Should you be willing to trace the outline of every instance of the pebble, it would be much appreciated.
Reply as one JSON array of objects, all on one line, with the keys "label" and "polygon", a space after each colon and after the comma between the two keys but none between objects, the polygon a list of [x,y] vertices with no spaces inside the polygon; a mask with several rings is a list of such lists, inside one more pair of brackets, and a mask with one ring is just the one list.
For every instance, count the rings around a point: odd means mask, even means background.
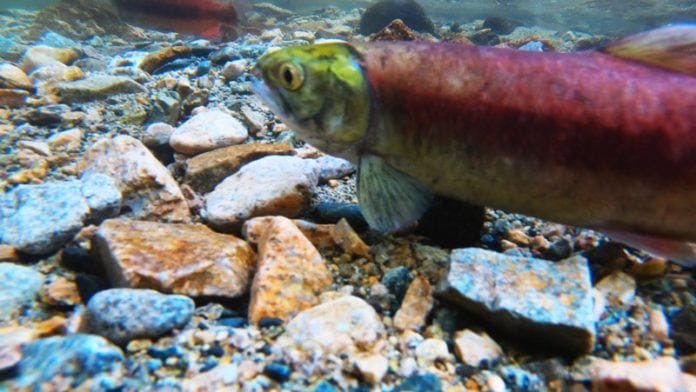
[{"label": "pebble", "polygon": [[457,357],[463,363],[470,366],[476,367],[493,365],[503,354],[502,348],[492,339],[485,333],[478,334],[468,329],[456,332],[454,338],[454,350]]},{"label": "pebble", "polygon": [[266,123],[267,121],[263,113],[257,111],[253,109],[247,105],[245,105],[240,109],[243,118],[248,127],[254,132],[263,134],[266,128]]},{"label": "pebble", "polygon": [[86,176],[82,181],[78,180],[45,183],[36,185],[20,185],[6,194],[0,194],[0,204],[4,207],[0,212],[0,242],[10,245],[21,251],[32,254],[46,254],[56,250],[77,234],[86,222],[118,212],[121,200],[120,195],[113,181],[101,174]]},{"label": "pebble", "polygon": [[117,94],[130,94],[147,92],[147,89],[142,85],[129,77],[97,74],[84,79],[57,83],[55,87],[57,94],[61,97],[63,101],[68,103],[94,101],[95,100],[104,99]]},{"label": "pebble", "polygon": [[176,151],[188,155],[193,155],[223,147],[242,143],[248,138],[248,131],[244,125],[238,120],[224,111],[217,109],[212,109],[199,112],[175,129],[170,139],[170,145]]},{"label": "pebble", "polygon": [[102,222],[93,239],[93,246],[107,271],[109,280],[118,287],[151,288],[170,293],[182,294],[193,297],[206,296],[216,296],[226,298],[235,298],[248,292],[252,273],[255,267],[255,255],[247,243],[231,235],[219,234],[202,225],[174,224],[154,222],[115,219]]},{"label": "pebble", "polygon": [[42,302],[52,306],[74,306],[82,302],[77,286],[75,282],[59,276],[51,278],[50,281],[42,286],[41,293]]},{"label": "pebble", "polygon": [[78,168],[82,173],[83,177],[93,173],[102,173],[111,177],[115,182],[123,197],[123,205],[128,206],[130,210],[129,216],[139,219],[154,220],[163,220],[171,222],[188,222],[192,217],[187,203],[177,183],[169,172],[138,139],[128,136],[122,135],[109,139],[101,139],[89,148]]},{"label": "pebble", "polygon": [[332,282],[332,276],[323,259],[314,246],[303,235],[293,222],[283,217],[275,217],[269,223],[259,240],[258,249],[258,267],[252,283],[249,308],[249,319],[251,324],[256,324],[265,317],[274,317],[287,321],[300,312],[319,303],[319,295],[326,291]]},{"label": "pebble", "polygon": [[224,78],[228,81],[232,81],[237,79],[246,69],[249,63],[249,61],[245,59],[237,59],[239,60],[228,61],[224,66],[222,70],[222,74]]},{"label": "pebble", "polygon": [[452,361],[452,356],[448,349],[447,344],[444,340],[435,338],[428,338],[419,343],[415,350],[416,359],[420,366],[425,367],[432,367],[436,362],[445,361]]},{"label": "pebble", "polygon": [[0,88],[17,89],[31,91],[33,87],[31,79],[26,74],[23,70],[9,63],[0,63]]},{"label": "pebble", "polygon": [[380,354],[377,354],[368,356],[361,357],[356,360],[356,366],[363,381],[367,382],[369,384],[374,386],[379,384],[386,374],[389,366],[389,362],[387,358]]},{"label": "pebble", "polygon": [[378,315],[373,308],[362,299],[352,296],[344,296],[328,301],[300,313],[288,323],[285,333],[278,338],[275,346],[282,351],[297,350],[300,361],[306,360],[316,352],[328,355],[337,355],[344,353],[351,355],[371,355],[379,352],[384,342],[385,329]]},{"label": "pebble", "polygon": [[26,98],[29,96],[29,92],[19,89],[4,89],[0,88],[0,106],[6,106],[12,108],[16,108],[21,107],[25,105]]},{"label": "pebble", "polygon": [[432,294],[432,289],[427,279],[421,275],[412,280],[404,297],[401,306],[394,316],[394,326],[398,331],[413,330],[420,330],[425,327],[427,317],[434,305],[434,300]]},{"label": "pebble", "polygon": [[371,260],[372,258],[369,247],[359,236],[353,229],[345,218],[343,218],[335,225],[331,226],[331,236],[335,244],[336,244],[348,254],[360,256]]},{"label": "pebble", "polygon": [[44,282],[44,275],[31,268],[12,263],[2,262],[0,265],[0,320],[8,320],[13,316],[17,316],[23,309],[32,305]]},{"label": "pebble", "polygon": [[69,64],[76,59],[79,55],[77,51],[73,49],[56,48],[43,45],[39,45],[28,48],[22,59],[21,67],[25,72],[30,73],[34,70],[40,67],[55,64],[53,63]]},{"label": "pebble", "polygon": [[264,367],[263,372],[269,377],[281,383],[290,380],[291,370],[287,365],[280,363],[272,363],[274,362],[268,364]]},{"label": "pebble", "polygon": [[315,159],[318,169],[319,183],[325,183],[333,179],[340,179],[355,173],[355,167],[347,160],[329,155],[324,155]]},{"label": "pebble", "polygon": [[186,169],[184,182],[200,193],[208,193],[227,177],[238,171],[240,167],[249,162],[270,155],[288,155],[292,154],[292,148],[284,144],[263,144],[253,143],[225,147],[202,153],[190,158],[186,163]]},{"label": "pebble", "polygon": [[144,132],[142,139],[143,144],[148,147],[153,148],[169,145],[169,141],[171,136],[175,130],[175,128],[169,124],[160,122],[156,122],[148,125]]},{"label": "pebble", "polygon": [[236,173],[228,177],[206,196],[204,217],[211,225],[222,230],[233,229],[249,218],[266,215],[281,215],[289,217],[296,217],[305,210],[308,204],[317,184],[317,178],[314,162],[295,157],[281,156],[269,156],[251,162],[245,165]]},{"label": "pebble", "polygon": [[36,340],[27,344],[22,347],[22,359],[17,366],[17,377],[12,381],[10,389],[17,388],[23,390],[30,389],[39,385],[52,385],[59,378],[64,380],[62,385],[70,385],[73,381],[77,386],[86,377],[96,378],[99,374],[106,377],[120,377],[123,372],[122,362],[124,358],[121,350],[100,336],[84,334],[76,334],[76,335],[52,337]]},{"label": "pebble", "polygon": [[595,286],[598,291],[608,299],[614,299],[623,304],[628,305],[632,304],[635,298],[637,285],[635,280],[632,276],[620,271],[616,271],[601,279]]},{"label": "pebble", "polygon": [[595,330],[591,281],[587,260],[577,257],[555,263],[539,259],[507,256],[478,248],[453,249],[448,274],[438,285],[438,293],[444,298],[457,304],[511,335],[525,340],[542,342],[545,348],[558,350],[571,354],[580,354],[589,352],[593,349]]},{"label": "pebble", "polygon": [[103,336],[116,344],[123,345],[134,339],[147,338],[155,338],[170,332],[174,329],[183,327],[191,319],[194,309],[194,303],[190,298],[180,295],[165,295],[153,290],[120,288],[106,290],[98,293],[91,298],[87,305],[86,322],[85,329],[93,333]]},{"label": "pebble", "polygon": [[641,362],[614,362],[600,359],[593,363],[590,370],[592,381],[593,389],[599,392],[632,391],[658,391],[662,392],[675,391],[696,391],[696,377],[682,372],[676,359],[669,357],[662,357],[654,360]]}]

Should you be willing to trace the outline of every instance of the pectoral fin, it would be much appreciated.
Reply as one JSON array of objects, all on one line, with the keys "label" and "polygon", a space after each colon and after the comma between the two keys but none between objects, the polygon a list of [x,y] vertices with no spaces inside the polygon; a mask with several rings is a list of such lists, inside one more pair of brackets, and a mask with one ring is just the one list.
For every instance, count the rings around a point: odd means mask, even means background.
[{"label": "pectoral fin", "polygon": [[614,240],[643,250],[656,256],[665,258],[686,267],[696,267],[696,244],[688,242],[673,240],[621,231],[605,230],[601,230]]},{"label": "pectoral fin", "polygon": [[603,51],[619,57],[692,75],[696,75],[696,25],[690,24],[680,24],[656,29],[629,36],[612,43],[605,47]]},{"label": "pectoral fin", "polygon": [[433,197],[431,191],[413,178],[387,165],[381,158],[371,155],[367,155],[360,158],[358,178],[358,196],[362,212],[370,227],[376,230],[389,233],[397,231],[415,223],[429,207]]}]

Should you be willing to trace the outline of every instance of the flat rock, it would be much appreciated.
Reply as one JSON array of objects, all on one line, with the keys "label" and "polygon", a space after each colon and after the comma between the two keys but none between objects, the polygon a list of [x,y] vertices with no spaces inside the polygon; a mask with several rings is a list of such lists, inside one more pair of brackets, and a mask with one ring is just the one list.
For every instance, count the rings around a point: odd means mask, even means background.
[{"label": "flat rock", "polygon": [[14,89],[0,88],[0,106],[7,106],[11,108],[15,108],[24,106],[26,98],[30,95],[26,90],[18,89]]},{"label": "flat rock", "polygon": [[151,73],[167,63],[177,58],[190,56],[192,52],[192,48],[187,46],[174,46],[170,47],[167,47],[148,54],[142,58],[137,67],[146,72]]},{"label": "flat rock", "polygon": [[347,354],[365,356],[379,352],[385,335],[385,329],[378,315],[373,308],[362,299],[352,296],[343,296],[308,309],[300,313],[288,323],[285,333],[279,337],[276,343],[276,347],[287,352],[297,350],[301,356],[316,352],[332,355]]},{"label": "flat rock", "polygon": [[95,248],[108,273],[109,280],[116,286],[138,288],[150,288],[169,293],[183,294],[191,297],[212,296],[231,298],[237,297],[248,292],[252,273],[255,266],[255,255],[247,243],[231,235],[219,234],[202,225],[172,224],[154,222],[113,219],[102,223],[93,238]]},{"label": "flat rock", "polygon": [[129,77],[109,75],[94,75],[85,79],[58,83],[55,85],[56,93],[66,102],[84,102],[97,100],[106,98],[113,95],[122,94],[130,94],[147,92],[147,89],[142,85]]},{"label": "flat rock", "polygon": [[23,70],[9,63],[0,63],[0,88],[18,89],[30,91],[33,87],[31,79],[26,74]]},{"label": "flat rock", "polygon": [[176,151],[188,155],[193,155],[219,148],[242,143],[248,138],[248,131],[244,125],[234,117],[221,110],[215,109],[203,111],[195,115],[178,127],[171,136],[170,141],[170,145]]},{"label": "flat rock", "polygon": [[104,337],[117,344],[122,345],[134,339],[143,338],[156,338],[188,323],[193,314],[195,308],[193,300],[185,296],[179,295],[166,295],[153,290],[120,288],[101,291],[95,295],[88,301],[84,328],[91,332]]},{"label": "flat rock", "polygon": [[[335,225],[327,224],[320,224],[298,219],[291,220],[300,230],[305,237],[317,248],[331,248],[336,246],[333,236]],[[274,218],[273,216],[266,216],[249,219],[245,222],[242,228],[242,236],[250,243],[256,245],[260,240],[269,224]]]},{"label": "flat rock", "polygon": [[253,217],[267,215],[281,215],[289,217],[295,217],[305,210],[310,201],[311,196],[317,184],[317,178],[314,162],[295,157],[283,156],[269,156],[254,161],[245,165],[236,173],[228,177],[206,196],[206,204],[204,214],[205,219],[214,226],[223,230],[232,229],[240,226],[243,221]]},{"label": "flat rock", "polygon": [[398,331],[413,330],[419,330],[426,325],[426,318],[433,306],[434,302],[431,286],[426,278],[421,275],[412,280],[404,297],[401,306],[394,316],[394,326]]},{"label": "flat rock", "polygon": [[262,144],[254,143],[250,144],[235,145],[217,149],[197,155],[188,160],[186,164],[186,171],[184,182],[188,184],[199,193],[207,193],[212,190],[227,177],[239,170],[244,164],[268,155],[290,155],[293,151],[291,147],[285,144]]},{"label": "flat rock", "polygon": [[585,258],[577,257],[555,263],[539,259],[509,256],[476,248],[452,250],[448,273],[438,286],[437,292],[444,298],[457,304],[504,332],[527,342],[538,342],[541,349],[559,351],[573,355],[586,353],[592,350],[595,336],[592,291],[589,269]]},{"label": "flat rock", "polygon": [[479,334],[467,329],[455,332],[454,341],[454,347],[455,355],[459,358],[461,362],[469,366],[478,367],[482,365],[490,366],[503,355],[503,351],[499,345],[485,333]]},{"label": "flat rock", "polygon": [[44,281],[44,275],[31,268],[12,263],[1,262],[0,265],[0,320],[4,323],[23,309],[31,305],[39,292]]},{"label": "flat rock", "polygon": [[188,222],[192,217],[187,203],[177,183],[167,169],[152,154],[142,143],[133,137],[123,135],[110,139],[103,139],[97,142],[89,148],[78,168],[82,173],[83,177],[95,173],[102,173],[111,177],[115,182],[123,197],[123,204],[130,208],[130,216],[137,219],[154,220],[162,220],[172,222]]},{"label": "flat rock", "polygon": [[615,362],[604,360],[598,360],[593,363],[590,372],[592,379],[593,390],[600,392],[660,391],[696,391],[696,377],[682,372],[676,359],[669,357],[662,357],[654,360],[642,362]]},{"label": "flat rock", "polygon": [[326,291],[332,282],[332,276],[323,259],[316,249],[289,218],[274,217],[269,223],[258,242],[258,267],[252,283],[249,311],[249,321],[254,324],[265,317],[274,317],[287,321],[300,312],[319,303],[319,295]]},{"label": "flat rock", "polygon": [[46,383],[50,385],[58,378],[62,378],[69,386],[71,381],[82,380],[102,374],[115,375],[123,371],[122,362],[124,358],[121,350],[100,336],[81,334],[53,337],[36,340],[27,344],[22,347],[22,358],[17,367],[17,376],[12,382],[12,387],[24,390],[33,390],[33,387]]},{"label": "flat rock", "polygon": [[76,50],[68,48],[58,48],[42,45],[38,45],[28,48],[23,57],[21,67],[25,72],[29,73],[39,67],[49,65],[56,62],[68,65],[80,55]]},{"label": "flat rock", "polygon": [[0,194],[0,242],[11,245],[21,251],[32,254],[45,254],[54,251],[71,239],[86,223],[112,216],[120,210],[121,195],[113,181],[102,173],[86,176],[81,180],[75,180],[34,185],[21,185],[6,194]]}]

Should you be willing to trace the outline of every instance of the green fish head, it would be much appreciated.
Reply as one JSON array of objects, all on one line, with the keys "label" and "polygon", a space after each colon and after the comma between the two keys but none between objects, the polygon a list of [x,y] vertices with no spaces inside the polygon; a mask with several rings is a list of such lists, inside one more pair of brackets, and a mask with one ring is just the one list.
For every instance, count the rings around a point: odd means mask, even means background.
[{"label": "green fish head", "polygon": [[333,154],[347,156],[351,155],[350,149],[365,137],[370,117],[370,102],[369,87],[360,60],[359,52],[351,45],[341,42],[332,42],[302,46],[290,47],[267,53],[259,59],[251,72],[254,76],[253,89],[272,110],[279,117],[303,138],[314,146]]}]

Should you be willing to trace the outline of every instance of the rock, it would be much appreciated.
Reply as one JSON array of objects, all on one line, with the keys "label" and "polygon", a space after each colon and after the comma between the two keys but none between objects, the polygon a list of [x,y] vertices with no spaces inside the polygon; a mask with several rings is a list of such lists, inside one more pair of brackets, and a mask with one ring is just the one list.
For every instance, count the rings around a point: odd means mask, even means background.
[{"label": "rock", "polygon": [[224,66],[222,72],[223,77],[228,81],[232,81],[237,79],[246,69],[249,63],[249,61],[245,59],[238,59],[240,60],[235,60],[227,62]]},{"label": "rock", "polygon": [[447,344],[443,339],[430,338],[422,341],[416,348],[415,352],[417,360],[420,366],[425,367],[433,366],[437,361],[452,361],[452,356],[448,350]]},{"label": "rock", "polygon": [[169,141],[171,136],[175,130],[174,127],[166,123],[157,122],[151,124],[145,129],[142,140],[144,145],[151,148],[155,148],[169,145]]},{"label": "rock", "polygon": [[43,303],[53,306],[74,306],[83,302],[82,301],[76,283],[63,277],[57,276],[53,276],[41,289],[41,297]]},{"label": "rock", "polygon": [[241,225],[243,221],[252,217],[266,215],[281,215],[289,217],[295,217],[305,210],[317,183],[317,178],[314,162],[294,157],[278,156],[269,156],[254,161],[243,166],[238,172],[228,177],[206,196],[206,204],[203,217],[212,225],[223,230],[232,229]]},{"label": "rock", "polygon": [[594,286],[605,298],[618,300],[620,303],[628,305],[632,304],[635,298],[636,282],[632,276],[620,271],[616,271],[602,279]]},{"label": "rock", "polygon": [[215,296],[229,298],[237,297],[248,292],[252,273],[255,266],[255,254],[247,244],[234,236],[216,233],[202,225],[171,224],[154,222],[121,220],[108,220],[101,225],[93,238],[94,247],[108,273],[108,277],[113,284],[120,287],[145,288],[153,288],[164,292],[182,294],[193,297],[206,296]]},{"label": "rock", "polygon": [[5,327],[0,330],[0,372],[9,372],[22,360],[22,354],[21,347],[26,344],[38,338],[38,334],[35,329],[28,327]]},{"label": "rock", "polygon": [[674,345],[681,355],[686,355],[696,353],[696,305],[689,305],[670,316],[671,336],[674,341]]},{"label": "rock", "polygon": [[56,48],[47,46],[40,45],[28,48],[23,57],[21,67],[23,71],[29,73],[40,67],[57,63],[68,65],[78,57],[79,53],[73,49]]},{"label": "rock", "polygon": [[167,63],[177,58],[186,57],[191,55],[193,50],[191,47],[185,46],[173,46],[164,48],[152,53],[150,53],[143,57],[137,66],[140,69],[151,74],[159,68],[163,66]]},{"label": "rock", "polygon": [[11,108],[15,108],[24,106],[26,98],[30,95],[27,91],[19,89],[6,89],[0,88],[0,106],[7,106]]},{"label": "rock", "polygon": [[367,228],[367,224],[357,203],[321,202],[314,206],[312,213],[313,218],[319,223],[336,223],[344,217],[354,229],[360,232],[364,231]]},{"label": "rock", "polygon": [[99,375],[108,376],[115,376],[123,371],[122,361],[124,360],[123,354],[120,349],[101,337],[92,335],[78,334],[69,336],[51,337],[37,340],[22,346],[22,358],[17,367],[17,377],[13,380],[11,385],[22,390],[31,389],[39,385],[51,385],[59,379],[66,384],[61,385],[78,385],[87,378],[95,378]]},{"label": "rock", "polygon": [[482,27],[485,29],[491,29],[494,33],[499,34],[506,35],[512,33],[515,29],[520,23],[510,19],[503,17],[496,16],[492,16],[485,19]]},{"label": "rock", "polygon": [[171,136],[170,140],[170,144],[175,151],[188,155],[193,155],[218,148],[242,143],[247,139],[248,131],[240,121],[223,111],[215,109],[200,112],[192,117],[177,128]]},{"label": "rock", "polygon": [[14,247],[4,244],[0,244],[0,262],[20,262],[20,255]]},{"label": "rock", "polygon": [[409,270],[401,265],[390,270],[384,274],[381,283],[388,289],[390,293],[394,295],[399,303],[402,302],[408,289],[410,284],[413,280],[413,276]]},{"label": "rock", "polygon": [[44,281],[44,275],[31,268],[11,263],[2,262],[0,265],[0,320],[10,320],[12,316],[15,316],[25,308],[31,306],[35,298],[39,292]]},{"label": "rock", "polygon": [[423,374],[414,374],[408,377],[402,382],[394,388],[394,392],[438,392],[442,391],[442,383],[437,375],[430,373],[425,373]]},{"label": "rock", "polygon": [[156,338],[188,323],[193,314],[194,304],[190,298],[179,295],[165,295],[153,290],[133,289],[122,288],[102,291],[93,296],[87,304],[86,321],[85,328],[89,331],[102,336],[117,344],[122,345],[134,339],[143,338]]},{"label": "rock", "polygon": [[275,217],[270,222],[259,240],[258,251],[258,267],[252,283],[249,308],[249,319],[251,324],[257,324],[262,318],[273,317],[287,321],[297,314],[319,303],[319,295],[326,291],[332,282],[332,276],[320,254],[289,219],[282,217]]},{"label": "rock", "polygon": [[398,331],[413,330],[421,330],[426,324],[426,319],[433,306],[434,302],[432,295],[432,289],[427,279],[421,275],[412,280],[404,297],[401,306],[394,316],[394,326]]},{"label": "rock", "polygon": [[23,70],[9,63],[0,63],[0,88],[17,89],[31,91],[33,87],[31,80],[24,72]]},{"label": "rock", "polygon": [[355,167],[347,160],[329,155],[324,155],[315,159],[318,168],[319,182],[321,183],[325,183],[332,179],[340,179],[350,175],[355,172]]},{"label": "rock", "polygon": [[455,355],[459,358],[461,362],[472,367],[489,366],[493,365],[503,354],[501,347],[485,333],[479,334],[467,329],[456,332],[454,338],[454,347]]},{"label": "rock", "polygon": [[382,355],[377,354],[364,357],[361,357],[356,360],[356,366],[363,380],[369,384],[375,386],[379,384],[386,374],[389,364],[388,359]]},{"label": "rock", "polygon": [[71,239],[87,222],[118,212],[120,205],[120,194],[111,180],[102,174],[85,177],[83,181],[76,180],[35,185],[21,185],[6,194],[0,194],[0,205],[5,205],[0,211],[0,242],[11,245],[21,251],[32,254],[46,254],[54,251]]},{"label": "rock", "polygon": [[601,392],[660,391],[691,391],[696,390],[696,377],[682,372],[676,359],[669,357],[662,357],[654,360],[642,362],[614,362],[600,359],[593,363],[590,370],[592,381],[593,390]]},{"label": "rock", "polygon": [[102,173],[111,177],[115,182],[123,197],[123,204],[129,208],[131,216],[138,219],[155,220],[163,220],[173,222],[188,222],[192,218],[186,201],[178,185],[169,172],[150,152],[140,141],[129,136],[122,135],[111,139],[103,139],[97,142],[89,148],[78,168],[82,173],[82,178],[93,173]]},{"label": "rock", "polygon": [[584,258],[576,257],[555,263],[539,259],[507,256],[478,248],[453,249],[448,274],[438,285],[437,291],[443,298],[456,303],[508,334],[522,339],[526,342],[543,342],[543,347],[575,355],[589,352],[593,349],[595,331],[591,281],[587,262]]},{"label": "rock", "polygon": [[361,18],[360,23],[359,32],[364,35],[376,33],[396,19],[401,19],[408,27],[421,32],[434,33],[434,25],[426,15],[422,7],[415,0],[381,0],[372,4],[366,9]]},{"label": "rock", "polygon": [[657,309],[650,309],[649,311],[650,333],[659,341],[665,343],[669,342],[669,338],[670,328],[669,323],[665,315],[661,310]]},{"label": "rock", "polygon": [[253,160],[269,155],[290,155],[293,151],[290,146],[283,144],[263,144],[254,143],[248,144],[236,145],[217,149],[197,155],[189,159],[186,164],[186,171],[184,182],[188,184],[199,193],[208,193],[227,177],[234,173],[245,164]]},{"label": "rock", "polygon": [[124,76],[102,75],[97,74],[82,80],[58,83],[55,87],[57,94],[61,97],[63,101],[67,103],[92,101],[107,98],[113,95],[120,94],[131,94],[148,92],[144,86],[130,78]]},{"label": "rock", "polygon": [[331,236],[335,243],[343,249],[346,253],[363,257],[371,260],[370,249],[368,245],[363,241],[353,229],[345,218],[343,218],[331,229]]},{"label": "rock", "polygon": [[[337,245],[332,237],[334,229],[334,225],[320,225],[306,221],[296,219],[292,221],[302,233],[315,247],[322,248],[331,248]],[[249,219],[245,222],[242,228],[242,235],[247,241],[254,245],[258,244],[266,229],[270,223],[274,218],[273,216],[266,216]]]},{"label": "rock", "polygon": [[51,150],[55,152],[63,152],[67,153],[76,152],[80,149],[83,136],[83,132],[78,128],[72,128],[55,134],[48,138],[47,142]]},{"label": "rock", "polygon": [[297,350],[301,358],[315,352],[327,355],[337,355],[344,353],[351,355],[370,355],[378,352],[383,344],[385,329],[378,315],[373,308],[362,299],[351,296],[345,296],[323,303],[300,313],[288,323],[285,333],[279,337],[276,343],[276,348],[284,351]]}]

